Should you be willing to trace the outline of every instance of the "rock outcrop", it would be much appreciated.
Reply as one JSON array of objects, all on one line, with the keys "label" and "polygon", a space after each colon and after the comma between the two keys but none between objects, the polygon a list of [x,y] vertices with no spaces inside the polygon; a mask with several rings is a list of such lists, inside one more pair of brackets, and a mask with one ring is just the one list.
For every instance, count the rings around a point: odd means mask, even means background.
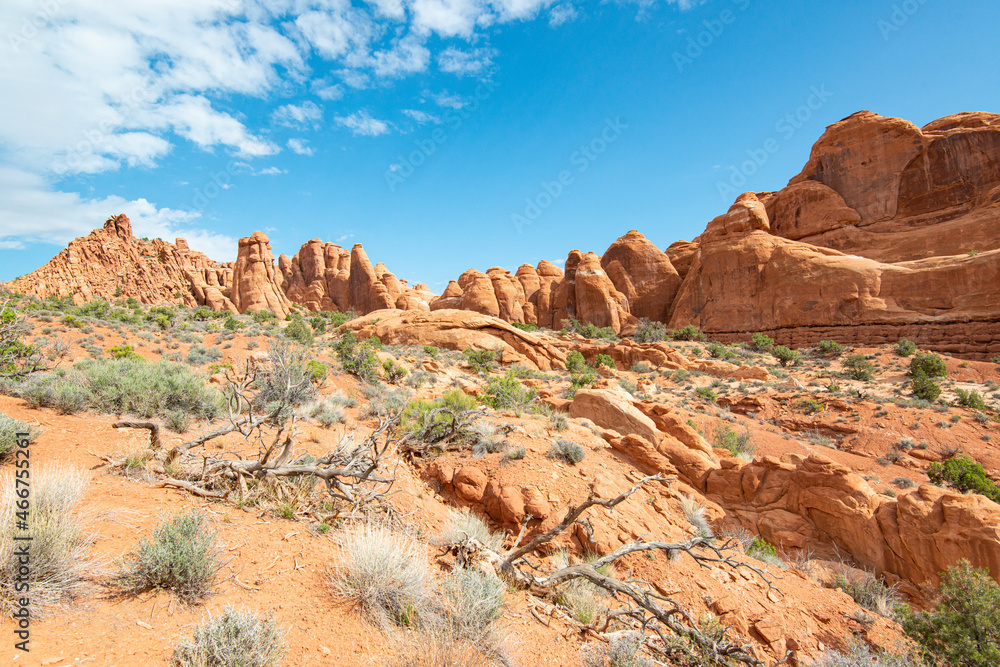
[{"label": "rock outcrop", "polygon": [[257,231],[248,237],[240,239],[238,254],[233,271],[233,282],[231,290],[231,301],[240,313],[250,310],[269,310],[282,319],[288,314],[291,304],[279,285],[278,273],[276,269],[269,239],[264,233]]},{"label": "rock outcrop", "polygon": [[611,279],[616,289],[626,297],[632,316],[665,322],[669,314],[669,310],[682,280],[667,255],[636,230],[632,230],[614,242],[601,257],[601,265]]},{"label": "rock outcrop", "polygon": [[355,331],[360,339],[375,335],[386,345],[430,345],[443,349],[459,351],[469,348],[498,351],[497,360],[503,363],[517,363],[542,370],[565,367],[566,351],[555,345],[550,337],[521,330],[498,318],[465,310],[408,311],[385,310],[375,311],[346,323],[343,329]]},{"label": "rock outcrop", "polygon": [[833,555],[835,548],[845,551],[861,566],[919,584],[937,585],[939,573],[964,558],[1000,577],[1000,506],[982,496],[966,495],[928,485],[896,499],[877,494],[860,475],[818,453],[807,457],[787,453],[781,460],[766,455],[748,463],[735,458],[720,458],[694,429],[682,421],[671,406],[634,401],[621,393],[602,389],[580,389],[570,408],[574,417],[586,417],[608,432],[603,436],[638,468],[649,474],[662,473],[676,475],[725,509],[727,518],[787,550],[826,545]]},{"label": "rock outcrop", "polygon": [[958,113],[919,127],[909,122],[864,111],[831,125],[816,143],[804,168],[780,192],[742,193],[728,211],[709,222],[703,234],[691,242],[677,242],[662,252],[634,229],[617,240],[600,256],[575,250],[568,254],[564,271],[547,262],[519,267],[515,275],[500,267],[466,271],[438,297],[400,281],[382,264],[373,265],[359,244],[349,251],[313,238],[293,258],[279,257],[277,271],[256,233],[242,241],[236,266],[220,265],[178,243],[136,241],[126,218],[112,218],[105,228],[75,242],[48,265],[14,283],[13,288],[32,295],[69,294],[80,301],[96,297],[132,296],[146,302],[177,302],[223,309],[269,308],[282,315],[294,304],[308,310],[350,310],[360,314],[386,309],[425,311],[465,310],[513,323],[558,329],[572,319],[629,334],[639,317],[661,321],[676,329],[690,324],[721,340],[743,339],[762,331],[785,345],[806,346],[826,338],[857,345],[883,344],[907,337],[921,346],[963,356],[987,358],[1000,354],[1000,302],[990,290],[1000,271],[1000,114]]},{"label": "rock outcrop", "polygon": [[433,297],[426,285],[418,284],[416,289],[411,289],[380,263],[373,267],[361,245],[357,243],[350,252],[335,244],[313,239],[303,245],[291,259],[282,254],[278,260],[282,289],[290,301],[310,311],[348,311],[363,314],[375,309],[396,308],[407,310],[427,310],[429,299]]},{"label": "rock outcrop", "polygon": [[44,266],[11,282],[9,287],[21,293],[41,297],[69,297],[78,304],[97,299],[107,300],[133,298],[145,303],[175,303],[193,306],[206,305],[217,310],[236,310],[228,296],[233,273],[232,265],[216,263],[202,253],[191,250],[184,239],[177,239],[173,245],[160,239],[150,240],[136,238],[133,234],[130,220],[124,214],[108,218],[103,227],[73,241]]}]

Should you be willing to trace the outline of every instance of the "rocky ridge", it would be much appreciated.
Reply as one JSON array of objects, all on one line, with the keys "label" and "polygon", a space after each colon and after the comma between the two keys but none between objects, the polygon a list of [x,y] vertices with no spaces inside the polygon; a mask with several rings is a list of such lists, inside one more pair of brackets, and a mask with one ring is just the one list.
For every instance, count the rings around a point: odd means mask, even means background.
[{"label": "rocky ridge", "polygon": [[217,264],[178,239],[176,243],[136,240],[124,215],[109,219],[104,228],[74,241],[46,266],[10,284],[24,294],[72,296],[77,302],[95,298],[133,297],[145,303],[175,302],[230,310],[267,309],[283,316],[295,305],[307,311],[340,310],[362,314],[390,308],[406,311],[466,310],[510,322],[560,330],[571,318],[628,334],[642,318],[663,322],[673,329],[690,324],[721,340],[745,339],[752,332],[765,332],[783,345],[806,346],[828,338],[855,345],[884,344],[905,337],[927,347],[975,359],[1000,355],[1000,303],[993,287],[1000,275],[1000,237],[994,231],[1000,216],[1000,115],[979,112],[950,115],[920,128],[907,121],[862,111],[830,126],[814,146],[804,170],[778,192],[744,193],[695,240],[676,242],[663,252],[634,229],[617,240],[602,255],[571,250],[562,270],[547,261],[519,267],[514,274],[500,267],[466,271],[437,297],[423,283],[411,287],[379,264],[373,266],[360,244],[350,250],[313,238],[292,257],[280,256],[275,267],[267,237],[259,231],[241,240],[235,264]]}]

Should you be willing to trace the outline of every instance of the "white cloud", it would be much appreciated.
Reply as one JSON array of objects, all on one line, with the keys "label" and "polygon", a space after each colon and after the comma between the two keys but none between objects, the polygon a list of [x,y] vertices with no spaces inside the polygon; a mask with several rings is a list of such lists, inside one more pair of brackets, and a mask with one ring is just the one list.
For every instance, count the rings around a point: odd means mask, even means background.
[{"label": "white cloud", "polygon": [[347,86],[355,89],[364,90],[370,86],[371,80],[367,74],[361,71],[349,69],[343,69],[335,72]]},{"label": "white cloud", "polygon": [[390,129],[389,124],[385,121],[373,118],[367,110],[361,110],[345,117],[335,117],[335,123],[351,130],[353,135],[360,136],[377,136],[388,133]]},{"label": "white cloud", "polygon": [[279,107],[270,115],[273,123],[291,128],[302,129],[310,126],[317,127],[322,119],[323,109],[313,102],[308,100],[299,105],[287,104]]},{"label": "white cloud", "polygon": [[486,47],[466,51],[453,47],[449,47],[438,56],[438,63],[441,70],[462,76],[467,75],[479,75],[489,70],[492,65],[492,60],[496,53],[494,49]]},{"label": "white cloud", "polygon": [[130,200],[114,195],[102,198],[85,198],[75,193],[62,192],[52,189],[42,177],[28,172],[0,166],[0,248],[20,248],[29,243],[46,243],[62,245],[101,226],[108,217],[122,212],[129,216],[136,237],[159,237],[169,240],[179,237],[186,238],[192,247],[220,261],[235,259],[238,242],[234,238],[194,226],[200,214],[194,212],[161,208],[143,198]]},{"label": "white cloud", "polygon": [[275,166],[271,166],[263,169],[257,172],[256,171],[256,175],[275,175],[284,174],[288,172]]},{"label": "white cloud", "polygon": [[468,104],[467,100],[459,95],[451,94],[446,91],[440,93],[431,95],[432,99],[440,106],[457,110],[462,108]]},{"label": "white cloud", "polygon": [[309,146],[307,140],[296,138],[290,138],[287,143],[288,148],[298,155],[310,156],[314,154],[314,149]]},{"label": "white cloud", "polygon": [[401,112],[406,115],[418,123],[423,124],[430,122],[437,124],[442,122],[440,118],[431,114],[419,110],[405,109]]},{"label": "white cloud", "polygon": [[378,13],[385,17],[397,20],[404,20],[406,15],[403,0],[366,0],[377,9]]},{"label": "white cloud", "polygon": [[172,128],[174,132],[205,149],[221,144],[236,149],[237,154],[246,157],[255,157],[271,155],[280,150],[273,143],[253,136],[241,122],[228,114],[215,110],[209,100],[205,97],[185,94],[177,96],[172,100],[147,113],[150,123]]},{"label": "white cloud", "polygon": [[411,34],[393,43],[389,49],[377,51],[371,56],[371,66],[377,76],[382,77],[395,77],[407,74],[426,70],[430,60],[430,52],[420,41],[416,36]]},{"label": "white cloud", "polygon": [[553,6],[550,10],[550,14],[549,25],[553,27],[557,27],[565,23],[574,21],[578,17],[578,13],[575,7],[570,2],[567,2]]},{"label": "white cloud", "polygon": [[344,95],[343,86],[339,84],[330,85],[322,84],[314,86],[315,93],[322,99],[329,101],[335,101],[341,99]]}]

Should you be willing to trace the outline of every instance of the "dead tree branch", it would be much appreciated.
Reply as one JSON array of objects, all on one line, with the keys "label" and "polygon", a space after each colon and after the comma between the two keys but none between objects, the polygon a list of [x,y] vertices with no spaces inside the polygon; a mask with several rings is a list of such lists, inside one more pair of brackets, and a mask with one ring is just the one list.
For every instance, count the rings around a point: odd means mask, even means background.
[{"label": "dead tree branch", "polygon": [[733,557],[735,543],[728,541],[720,545],[711,538],[697,538],[678,543],[638,540],[626,544],[590,562],[572,564],[546,574],[541,573],[524,558],[581,521],[580,516],[591,507],[598,506],[612,509],[626,500],[646,484],[653,482],[667,482],[666,478],[658,475],[640,480],[629,490],[610,500],[600,500],[591,495],[586,501],[570,509],[559,524],[519,548],[516,542],[509,553],[499,553],[470,537],[451,547],[460,566],[483,564],[504,575],[511,584],[542,597],[552,596],[562,585],[575,579],[583,579],[607,592],[625,606],[609,612],[602,626],[586,626],[587,634],[605,631],[612,620],[636,631],[649,651],[660,658],[679,664],[697,664],[696,659],[709,658],[723,664],[735,662],[754,667],[764,667],[765,663],[758,657],[751,644],[734,642],[726,638],[728,627],[704,628],[678,603],[657,591],[647,582],[640,580],[624,581],[600,572],[605,567],[631,554],[646,552],[664,552],[669,558],[684,553],[702,567],[723,566],[736,569],[745,568],[755,573],[774,590],[773,584],[763,571]]}]

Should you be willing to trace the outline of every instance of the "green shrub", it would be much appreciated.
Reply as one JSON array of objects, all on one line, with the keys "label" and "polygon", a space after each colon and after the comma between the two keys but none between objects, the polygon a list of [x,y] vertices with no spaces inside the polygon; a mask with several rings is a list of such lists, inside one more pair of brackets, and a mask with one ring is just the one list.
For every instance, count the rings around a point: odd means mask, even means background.
[{"label": "green shrub", "polygon": [[785,346],[775,346],[771,352],[771,353],[780,363],[783,368],[790,364],[795,365],[801,359],[801,355],[799,351],[791,349]]},{"label": "green shrub", "polygon": [[496,354],[493,350],[478,350],[471,348],[467,348],[463,351],[463,355],[466,359],[468,364],[478,373],[488,373],[493,367]]},{"label": "green shrub", "polygon": [[665,326],[662,322],[651,321],[646,318],[642,318],[632,335],[632,339],[640,343],[648,343],[664,341],[668,339],[668,334]]},{"label": "green shrub", "polygon": [[903,339],[896,344],[894,349],[897,354],[904,357],[913,355],[916,351],[916,345],[909,340]]},{"label": "green shrub", "polygon": [[571,375],[570,382],[570,387],[566,394],[566,398],[574,398],[577,391],[583,387],[591,385],[598,380],[598,376],[588,369],[588,372]]},{"label": "green shrub", "polygon": [[192,641],[184,640],[174,649],[171,667],[277,667],[286,653],[285,633],[277,627],[272,614],[262,618],[248,611],[237,611],[227,605],[222,614],[195,628]]},{"label": "green shrub", "polygon": [[586,455],[586,451],[581,445],[565,439],[559,439],[551,444],[546,454],[549,458],[560,460],[571,465],[575,465],[584,459]]},{"label": "green shrub", "polygon": [[433,358],[437,357],[439,350],[437,347],[431,346],[424,346],[423,349],[424,353]]},{"label": "green shrub", "polygon": [[223,357],[223,353],[218,348],[212,347],[207,348],[201,345],[192,345],[186,357],[186,362],[192,366],[201,366],[205,364],[217,361]]},{"label": "green shrub", "polygon": [[367,382],[372,383],[378,382],[380,361],[373,345],[368,339],[360,343],[353,332],[349,331],[343,335],[342,340],[334,346],[339,360],[344,371],[354,375]]},{"label": "green shrub", "polygon": [[[433,400],[417,399],[407,404],[400,417],[400,428],[402,432],[418,435],[422,434],[424,441],[432,443],[451,434],[457,418],[461,418],[463,414],[475,410],[477,406],[476,399],[459,389],[454,389]],[[462,441],[471,437],[471,431],[456,434],[456,439]],[[444,409],[432,416],[434,410]]]},{"label": "green shrub", "polygon": [[771,351],[775,346],[775,341],[764,333],[754,333],[750,343],[750,348],[755,351],[766,353]]},{"label": "green shrub", "polygon": [[738,432],[727,424],[722,424],[716,427],[714,434],[713,446],[718,448],[727,450],[734,456],[748,460],[752,458],[758,448],[753,442],[751,433],[748,426],[742,432]]},{"label": "green shrub", "polygon": [[170,410],[164,417],[165,424],[168,429],[176,433],[184,433],[188,431],[190,427],[190,421],[187,413],[181,410]]},{"label": "green shrub", "polygon": [[856,380],[865,381],[870,381],[874,379],[874,365],[863,355],[858,354],[848,356],[843,363],[845,370],[850,377]]},{"label": "green shrub", "polygon": [[500,378],[489,378],[480,400],[491,407],[498,410],[509,410],[519,414],[534,404],[537,394],[535,389],[526,387],[519,381],[513,373],[509,372]]},{"label": "green shrub", "polygon": [[814,399],[802,399],[795,404],[801,410],[807,414],[813,414],[821,411],[825,409],[825,405],[822,403]]},{"label": "green shrub", "polygon": [[27,433],[29,442],[33,442],[38,437],[38,431],[36,427],[28,423],[13,418],[3,413],[0,413],[0,461],[4,460],[14,448],[18,440],[17,435]]},{"label": "green shrub", "polygon": [[603,366],[607,367],[611,369],[616,369],[616,365],[612,357],[606,354],[598,354],[595,359],[594,366],[596,368]]},{"label": "green shrub", "polygon": [[314,384],[320,385],[325,381],[328,374],[328,369],[327,365],[316,360],[311,360],[307,362],[305,369],[306,373]]},{"label": "green shrub", "polygon": [[80,383],[69,380],[57,384],[54,388],[54,393],[52,407],[54,407],[59,414],[74,414],[86,410],[92,399],[92,395],[86,386]]},{"label": "green shrub", "polygon": [[249,314],[255,323],[262,324],[270,321],[274,321],[277,319],[276,315],[272,312],[264,310],[254,311],[250,310],[245,313]]},{"label": "green shrub", "polygon": [[716,342],[712,342],[707,346],[707,350],[710,356],[714,358],[726,360],[734,359],[737,355],[725,345]]},{"label": "green shrub", "polygon": [[327,326],[326,321],[323,317],[315,316],[309,319],[309,324],[315,334],[322,334],[326,332],[326,328]]},{"label": "green shrub", "polygon": [[599,339],[613,341],[619,340],[612,327],[599,327],[591,323],[584,324],[573,318],[569,318],[569,330],[590,339]]},{"label": "green shrub", "polygon": [[918,368],[913,374],[911,378],[911,388],[915,396],[923,400],[933,402],[940,396],[941,390],[939,386],[920,369]]},{"label": "green shrub", "polygon": [[526,323],[512,322],[512,326],[523,331],[531,332],[536,331],[539,329],[538,325],[533,323]]},{"label": "green shrub", "polygon": [[921,371],[929,378],[938,377],[943,377],[947,375],[947,370],[944,362],[941,357],[935,354],[926,353],[919,353],[911,360],[910,367],[911,375]]},{"label": "green shrub", "polygon": [[391,384],[396,384],[406,376],[408,371],[403,367],[397,364],[392,359],[387,359],[382,362],[383,374],[385,381]]},{"label": "green shrub", "polygon": [[957,388],[956,393],[958,397],[958,404],[964,406],[981,411],[987,410],[987,406],[982,396],[975,389],[967,391]]},{"label": "green shrub", "polygon": [[110,357],[114,359],[120,359],[122,358],[140,361],[144,360],[142,356],[135,352],[130,344],[120,344],[110,347],[107,351]]},{"label": "green shrub", "polygon": [[773,558],[777,557],[777,548],[759,536],[754,538],[752,542],[747,546],[746,551],[747,555],[763,560],[766,558]]},{"label": "green shrub", "polygon": [[955,667],[993,667],[1000,664],[1000,586],[991,577],[988,570],[975,568],[964,560],[943,574],[939,590],[940,600],[932,611],[912,613],[906,608],[902,610],[904,631],[920,644],[928,658]]},{"label": "green shrub", "polygon": [[673,340],[680,341],[702,341],[706,339],[702,332],[692,325],[687,325],[678,330],[670,330],[669,335]]},{"label": "green shrub", "polygon": [[837,342],[833,340],[821,340],[818,345],[817,348],[821,354],[834,357],[839,356],[843,353],[843,347]]},{"label": "green shrub", "polygon": [[228,331],[236,331],[244,328],[246,325],[243,321],[232,315],[229,315],[226,319],[223,326]]},{"label": "green shrub", "polygon": [[696,392],[697,396],[703,400],[713,403],[716,403],[717,397],[710,387],[697,387]]},{"label": "green shrub", "polygon": [[310,345],[313,341],[313,330],[303,318],[299,317],[294,317],[284,330],[284,336],[289,339],[304,345]]},{"label": "green shrub", "polygon": [[222,406],[221,397],[218,391],[205,385],[204,379],[182,364],[163,361],[152,363],[137,363],[124,359],[114,360],[88,360],[77,363],[76,367],[88,380],[92,407],[100,411],[113,414],[135,414],[146,418],[164,414],[170,410],[182,410],[195,417],[210,419],[220,415]]},{"label": "green shrub", "polygon": [[938,485],[945,483],[964,493],[973,492],[984,496],[1000,504],[1000,489],[986,474],[982,465],[970,458],[965,456],[949,459],[943,462],[931,462],[926,471],[931,482]]},{"label": "green shrub", "polygon": [[164,306],[154,306],[147,311],[144,318],[147,321],[155,324],[163,330],[171,328],[174,324],[177,314],[176,310],[172,308]]},{"label": "green shrub", "polygon": [[588,367],[582,353],[576,350],[573,350],[567,354],[565,365],[566,365],[566,369],[572,373],[580,373],[586,370]]},{"label": "green shrub", "polygon": [[197,510],[178,514],[162,522],[153,532],[153,539],[143,538],[138,547],[123,561],[117,563],[117,571],[110,582],[125,594],[135,594],[159,589],[172,591],[184,601],[194,603],[208,596],[215,582],[217,573],[221,566],[219,558],[223,550],[218,546],[216,532],[207,526],[205,515]]}]

